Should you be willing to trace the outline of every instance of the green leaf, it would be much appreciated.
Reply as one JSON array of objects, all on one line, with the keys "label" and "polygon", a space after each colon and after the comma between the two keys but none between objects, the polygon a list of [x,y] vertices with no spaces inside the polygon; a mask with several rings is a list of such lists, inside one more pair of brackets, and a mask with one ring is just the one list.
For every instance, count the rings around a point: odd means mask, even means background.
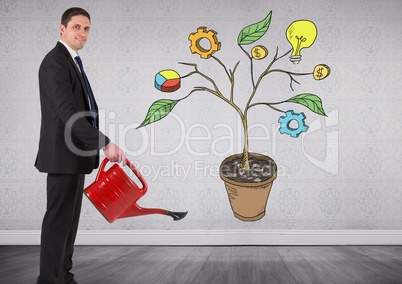
[{"label": "green leaf", "polygon": [[300,104],[305,106],[314,112],[321,115],[326,116],[326,115],[323,108],[321,99],[317,96],[313,94],[307,94],[300,94],[295,96],[291,98],[284,102],[291,102]]},{"label": "green leaf", "polygon": [[155,101],[150,107],[146,116],[146,117],[139,127],[142,127],[160,120],[168,115],[179,101],[179,100],[160,99],[162,100]]},{"label": "green leaf", "polygon": [[257,23],[248,26],[243,29],[240,33],[237,40],[239,45],[247,45],[252,43],[260,39],[267,31],[269,27],[271,21],[272,11],[270,11],[270,12],[266,17],[265,19]]}]

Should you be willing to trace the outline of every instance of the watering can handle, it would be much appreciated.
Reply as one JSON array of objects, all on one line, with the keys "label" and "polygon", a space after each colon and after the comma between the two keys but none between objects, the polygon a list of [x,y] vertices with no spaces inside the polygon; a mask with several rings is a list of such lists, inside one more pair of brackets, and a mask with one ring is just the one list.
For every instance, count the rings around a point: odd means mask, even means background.
[{"label": "watering can handle", "polygon": [[[145,180],[142,176],[140,172],[138,170],[131,162],[132,161],[127,160],[127,165],[133,172],[137,177],[141,183],[143,187],[143,190],[147,190],[147,184]],[[108,158],[105,158],[102,162],[100,166],[100,168],[97,174],[95,181],[97,181],[104,172],[105,172],[104,169],[106,165],[109,161]]]},{"label": "watering can handle", "polygon": [[143,189],[141,189],[147,191],[147,184],[145,180],[137,168],[127,159],[127,165],[133,172],[137,177],[141,183],[143,187]]}]

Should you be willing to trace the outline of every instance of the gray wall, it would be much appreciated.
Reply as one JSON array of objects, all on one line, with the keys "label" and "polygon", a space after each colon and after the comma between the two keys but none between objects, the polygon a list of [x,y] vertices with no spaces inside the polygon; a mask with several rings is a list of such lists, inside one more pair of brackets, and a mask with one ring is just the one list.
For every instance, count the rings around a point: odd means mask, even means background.
[{"label": "gray wall", "polygon": [[[169,217],[155,215],[121,220],[109,225],[86,198],[83,206],[80,230],[105,230],[194,229],[211,230],[234,229],[298,230],[363,229],[401,229],[402,203],[401,172],[402,168],[401,133],[402,128],[401,101],[402,1],[351,0],[323,1],[227,1],[186,1],[182,0],[132,1],[125,0],[109,1],[0,0],[0,142],[0,230],[39,230],[45,209],[45,176],[33,168],[39,136],[40,114],[37,73],[41,60],[59,38],[59,20],[63,11],[72,6],[81,6],[92,14],[91,38],[80,54],[83,59],[102,114],[102,129],[128,153],[130,159],[136,163],[149,184],[149,191],[139,203],[145,207],[159,207],[178,211],[189,210],[188,216],[180,222],[172,222]],[[280,55],[290,49],[285,37],[285,30],[293,20],[310,18],[318,28],[318,36],[314,45],[302,52],[303,58],[299,65],[293,65],[284,57],[276,67],[299,72],[311,72],[316,64],[325,63],[331,67],[331,75],[323,81],[315,81],[310,76],[297,78],[301,85],[293,83],[294,93],[289,89],[289,76],[275,74],[262,84],[257,101],[279,101],[304,92],[315,93],[322,98],[328,118],[324,119],[300,106],[288,105],[290,109],[305,112],[311,132],[296,139],[277,133],[279,113],[263,107],[254,108],[250,113],[252,151],[267,154],[276,161],[280,170],[269,198],[266,217],[256,222],[243,222],[234,218],[223,183],[215,169],[228,154],[241,152],[241,126],[235,112],[209,93],[196,93],[177,105],[171,116],[151,126],[135,130],[144,118],[151,103],[162,98],[177,99],[186,96],[194,86],[211,86],[198,75],[183,79],[181,89],[173,93],[161,93],[153,87],[155,73],[164,69],[173,69],[183,76],[194,69],[177,62],[196,63],[201,70],[212,77],[226,95],[229,90],[227,77],[222,68],[211,59],[205,60],[189,52],[188,36],[201,25],[217,31],[222,47],[215,55],[231,70],[240,59],[236,80],[235,97],[241,105],[251,91],[248,59],[237,45],[237,37],[241,29],[264,18],[271,9],[273,16],[269,31],[258,43],[269,47],[269,58],[255,63],[256,73],[261,72],[271,60],[277,47]],[[95,178],[95,172],[85,179],[88,186]]]}]

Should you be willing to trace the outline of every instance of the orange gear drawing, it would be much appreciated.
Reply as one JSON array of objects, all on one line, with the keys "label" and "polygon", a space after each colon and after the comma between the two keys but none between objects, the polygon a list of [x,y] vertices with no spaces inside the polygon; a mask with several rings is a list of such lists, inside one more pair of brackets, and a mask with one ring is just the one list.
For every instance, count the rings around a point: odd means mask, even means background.
[{"label": "orange gear drawing", "polygon": [[[220,50],[221,44],[218,40],[216,36],[217,32],[213,31],[215,30],[209,30],[208,32],[206,27],[199,27],[196,33],[191,33],[188,38],[191,42],[190,49],[192,53],[196,53],[200,55],[201,58],[205,58],[206,59],[210,58],[213,53],[219,50]],[[210,49],[208,50],[204,48],[200,45],[200,41],[204,38],[207,39],[210,43]]]}]

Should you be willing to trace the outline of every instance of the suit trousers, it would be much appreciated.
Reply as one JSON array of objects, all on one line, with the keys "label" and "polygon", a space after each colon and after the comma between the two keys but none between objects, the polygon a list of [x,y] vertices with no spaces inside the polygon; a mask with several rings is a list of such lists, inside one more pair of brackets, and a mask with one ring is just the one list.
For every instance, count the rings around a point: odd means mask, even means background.
[{"label": "suit trousers", "polygon": [[74,245],[78,227],[81,209],[84,184],[85,178],[85,174],[48,174],[47,179],[47,209],[43,219],[41,235],[40,262],[40,273],[36,283],[52,283],[56,284],[63,283],[75,283],[74,276],[70,271],[72,267],[72,257],[74,250]]}]

